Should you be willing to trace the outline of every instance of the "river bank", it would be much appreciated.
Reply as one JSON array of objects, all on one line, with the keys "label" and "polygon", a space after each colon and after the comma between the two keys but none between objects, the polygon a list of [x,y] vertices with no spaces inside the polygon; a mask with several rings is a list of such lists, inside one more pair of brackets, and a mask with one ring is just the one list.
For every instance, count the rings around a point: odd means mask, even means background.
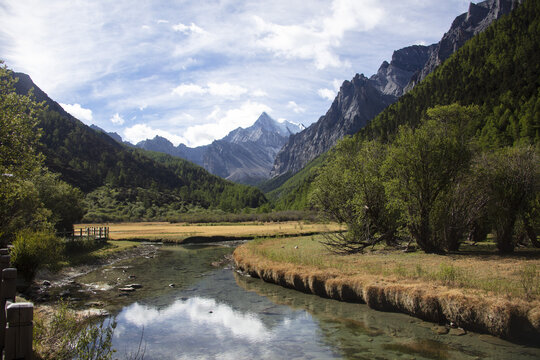
[{"label": "river bank", "polygon": [[[237,268],[251,276],[290,288],[328,298],[349,302],[365,303],[375,310],[400,312],[443,325],[442,333],[454,327],[477,332],[486,333],[510,340],[539,346],[540,332],[540,300],[536,288],[529,291],[520,283],[526,280],[519,270],[540,264],[538,254],[500,258],[491,254],[469,255],[464,258],[417,253],[407,254],[383,251],[367,255],[342,256],[331,254],[321,246],[315,237],[301,237],[290,239],[277,239],[257,240],[238,247],[233,254]],[[538,278],[536,274],[530,286],[537,287]]]}]

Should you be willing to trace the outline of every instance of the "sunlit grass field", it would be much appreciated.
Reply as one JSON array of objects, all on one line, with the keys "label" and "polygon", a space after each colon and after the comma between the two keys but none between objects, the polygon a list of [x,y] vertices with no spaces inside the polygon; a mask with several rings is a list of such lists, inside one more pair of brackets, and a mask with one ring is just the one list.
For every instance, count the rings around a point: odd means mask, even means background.
[{"label": "sunlit grass field", "polygon": [[340,226],[336,224],[306,223],[302,221],[291,221],[287,222],[258,222],[236,223],[220,223],[198,224],[155,222],[133,223],[89,224],[77,224],[74,228],[95,227],[109,226],[110,230],[110,239],[115,240],[144,240],[174,242],[181,242],[190,237],[224,237],[228,238],[245,237],[265,237],[288,236],[295,236],[340,230]]},{"label": "sunlit grass field", "polygon": [[427,282],[451,288],[457,288],[469,291],[511,298],[518,297],[540,300],[540,249],[519,249],[512,256],[499,256],[492,242],[481,243],[475,246],[465,245],[459,253],[443,255],[427,254],[422,251],[405,252],[380,246],[363,254],[339,255],[331,252],[321,244],[322,235],[287,238],[257,239],[242,246],[243,256],[250,258],[257,258],[257,263],[268,262],[271,268],[273,263],[293,267],[302,267],[304,272],[314,271],[322,271],[350,277],[363,277],[399,283],[408,282],[418,283]]}]

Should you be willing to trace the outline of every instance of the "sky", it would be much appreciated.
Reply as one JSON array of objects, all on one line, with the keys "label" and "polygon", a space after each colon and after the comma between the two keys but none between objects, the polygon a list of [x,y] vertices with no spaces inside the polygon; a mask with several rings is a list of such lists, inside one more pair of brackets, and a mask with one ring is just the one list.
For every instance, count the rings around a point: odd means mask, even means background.
[{"label": "sky", "polygon": [[258,1],[222,0],[160,0],[0,0],[0,58],[12,70],[29,74],[36,84],[67,111],[88,125],[94,124],[107,131],[116,132],[132,143],[159,135],[167,138],[176,145],[200,146],[221,138],[234,129],[252,125],[263,111],[278,121],[286,120],[308,126],[326,113],[343,81],[352,79],[356,73],[372,76],[384,60],[390,61],[394,50],[415,44],[428,45],[439,41],[455,17],[467,11],[469,2],[464,0],[265,0]]}]

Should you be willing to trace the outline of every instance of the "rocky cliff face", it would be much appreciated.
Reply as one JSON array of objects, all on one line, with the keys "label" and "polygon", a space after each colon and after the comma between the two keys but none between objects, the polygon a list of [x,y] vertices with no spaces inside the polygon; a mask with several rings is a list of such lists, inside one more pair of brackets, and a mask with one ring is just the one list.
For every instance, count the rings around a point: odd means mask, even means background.
[{"label": "rocky cliff face", "polygon": [[342,85],[338,94],[327,113],[316,122],[300,133],[291,136],[286,144],[278,153],[271,173],[271,177],[280,175],[289,172],[294,173],[300,170],[311,160],[331,148],[337,141],[345,136],[356,132],[366,125],[366,123],[398,98],[393,95],[385,95],[376,86],[380,86],[363,75],[357,75],[350,81],[345,81]]},{"label": "rocky cliff face", "polygon": [[352,81],[345,81],[327,113],[316,122],[303,131],[291,137],[277,155],[271,173],[271,177],[295,173],[304,167],[311,160],[330,149],[343,136],[356,133],[380,112],[423,79],[474,35],[484,30],[495,20],[508,13],[522,1],[520,0],[488,0],[477,4],[470,4],[469,11],[457,17],[439,43],[428,46],[410,46],[394,52],[391,62],[383,62],[377,73],[369,78],[357,74]]},{"label": "rocky cliff face", "polygon": [[160,136],[140,142],[135,146],[148,150],[161,152],[186,159],[199,165],[214,174],[232,181],[247,184],[255,184],[268,178],[277,153],[287,141],[290,135],[302,130],[301,126],[288,122],[280,123],[274,120],[266,113],[262,113],[256,122],[251,127],[235,129],[222,139],[215,141],[211,144],[194,148],[187,147],[183,143],[176,147],[168,140]]}]

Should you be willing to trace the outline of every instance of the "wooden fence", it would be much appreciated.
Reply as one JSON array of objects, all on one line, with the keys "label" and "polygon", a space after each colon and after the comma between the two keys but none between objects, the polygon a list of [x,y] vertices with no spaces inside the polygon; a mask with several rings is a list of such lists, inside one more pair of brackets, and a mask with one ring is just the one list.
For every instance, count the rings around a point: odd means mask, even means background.
[{"label": "wooden fence", "polygon": [[79,228],[75,229],[71,232],[63,233],[58,233],[57,235],[68,239],[72,241],[84,240],[88,240],[105,241],[109,240],[109,227],[87,227],[83,228]]},{"label": "wooden fence", "polygon": [[33,303],[15,303],[16,287],[17,269],[10,267],[10,258],[8,249],[0,249],[0,269],[1,273],[0,292],[0,353],[3,352],[3,360],[10,360],[23,359],[28,360],[32,359],[33,308]]}]

